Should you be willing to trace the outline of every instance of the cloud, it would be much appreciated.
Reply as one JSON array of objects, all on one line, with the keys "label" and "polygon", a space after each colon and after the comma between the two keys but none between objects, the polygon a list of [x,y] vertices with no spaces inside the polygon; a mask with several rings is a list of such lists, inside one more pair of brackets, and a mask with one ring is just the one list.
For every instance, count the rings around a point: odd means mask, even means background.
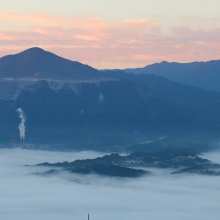
[{"label": "cloud", "polygon": [[125,20],[117,21],[122,24],[125,24],[132,25],[130,24],[135,25],[139,25],[143,26],[144,24],[144,26],[148,25],[146,26],[151,25],[158,25],[157,22],[152,21],[147,19],[141,19],[137,20]]},{"label": "cloud", "polygon": [[[212,151],[204,153],[202,153],[204,154],[200,156],[203,158],[205,158],[212,161],[214,163],[220,164],[220,151]],[[218,147],[219,149],[219,146]]]},{"label": "cloud", "polygon": [[185,24],[176,22],[170,26],[161,22],[162,18],[149,19],[125,20],[109,21],[103,18],[97,17],[64,17],[54,16],[47,14],[30,14],[20,13],[13,11],[1,11],[0,16],[0,54],[1,56],[16,52],[19,52],[30,47],[37,46],[55,53],[66,58],[74,60],[91,65],[97,68],[120,68],[144,66],[148,64],[165,60],[170,61],[184,62],[219,59],[220,55],[218,48],[220,48],[220,41],[219,39],[220,29],[215,20],[205,22],[204,19],[185,18]]},{"label": "cloud", "polygon": [[186,219],[191,220],[198,219],[202,220],[213,219],[217,219],[220,213],[219,209],[219,205],[220,188],[219,183],[220,177],[189,175],[172,176],[166,171],[158,170],[154,176],[132,180],[127,180],[111,178],[101,178],[97,176],[86,176],[63,174],[59,176],[44,177],[33,175],[29,175],[30,172],[35,172],[36,168],[22,166],[27,163],[30,164],[40,163],[45,161],[54,162],[67,160],[71,161],[77,158],[93,158],[103,154],[92,152],[70,152],[72,153],[63,152],[31,151],[18,149],[9,150],[9,149],[0,150],[0,173],[1,177],[0,188],[0,215],[2,219],[18,220],[39,219],[45,220],[72,219],[86,219],[89,212],[91,219],[99,220],[104,219],[108,220],[113,219],[149,219],[154,220],[159,219],[170,220],[179,219],[181,220]]},{"label": "cloud", "polygon": [[0,11],[0,25],[4,24],[6,28],[8,23],[8,25],[9,25],[13,23],[22,25],[23,26],[28,25],[26,26],[33,27],[37,26],[46,27],[62,27],[66,28],[79,27],[86,26],[84,27],[96,28],[101,27],[104,25],[101,18],[97,17],[82,18],[70,17],[63,17],[55,16],[48,14],[35,14],[21,13],[14,11]]}]

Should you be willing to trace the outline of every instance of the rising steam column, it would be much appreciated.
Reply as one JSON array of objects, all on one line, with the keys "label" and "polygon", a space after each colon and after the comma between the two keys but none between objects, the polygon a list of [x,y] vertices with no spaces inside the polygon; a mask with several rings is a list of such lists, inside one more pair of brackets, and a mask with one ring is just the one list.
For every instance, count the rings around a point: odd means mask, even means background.
[{"label": "rising steam column", "polygon": [[22,147],[24,146],[25,132],[25,127],[26,117],[24,111],[20,108],[18,109],[17,110],[18,114],[20,119],[21,119],[21,123],[20,123],[18,128],[20,132],[20,138]]}]

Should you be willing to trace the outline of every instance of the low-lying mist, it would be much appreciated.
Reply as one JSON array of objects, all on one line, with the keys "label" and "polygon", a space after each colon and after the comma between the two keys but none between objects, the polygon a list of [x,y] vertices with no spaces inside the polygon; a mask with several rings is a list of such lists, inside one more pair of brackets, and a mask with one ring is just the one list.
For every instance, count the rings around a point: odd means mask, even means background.
[{"label": "low-lying mist", "polygon": [[[26,167],[25,164],[34,164],[46,162],[55,163],[53,162],[71,161],[78,159],[94,158],[99,156],[103,156],[103,153],[91,152],[60,152],[36,151],[17,149],[1,149],[0,154],[0,218],[6,220],[58,220],[62,219],[69,220],[85,220],[90,213],[90,220],[100,220],[104,219],[109,220],[115,219],[122,220],[146,219],[157,220],[161,219],[166,220],[193,220],[198,219],[202,220],[213,219],[218,219],[220,212],[219,206],[220,190],[220,177],[193,175],[173,175],[167,170],[150,169],[155,174],[144,178],[131,179],[100,177],[96,175],[81,175],[71,174],[63,172],[59,175],[47,176],[36,175],[37,172],[41,172],[49,169],[44,167]],[[220,152],[215,152],[202,155],[211,160],[220,157]]]}]

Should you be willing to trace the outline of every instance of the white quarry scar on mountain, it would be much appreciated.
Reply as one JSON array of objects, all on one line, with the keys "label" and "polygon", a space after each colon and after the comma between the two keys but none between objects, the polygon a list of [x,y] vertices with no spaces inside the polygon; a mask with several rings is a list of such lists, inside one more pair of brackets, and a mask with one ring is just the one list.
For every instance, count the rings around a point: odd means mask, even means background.
[{"label": "white quarry scar on mountain", "polygon": [[[15,79],[17,80],[9,79],[3,79],[1,80],[0,81],[0,99],[5,100],[16,100],[16,99],[23,90],[30,91],[35,91],[36,87],[34,85],[40,80],[34,79],[28,79],[30,80],[24,79]],[[77,82],[66,80],[45,80],[48,84],[51,89],[56,92],[63,89],[71,89],[75,94],[79,96],[82,92],[81,82]],[[104,101],[104,97],[99,87],[99,82],[95,82],[93,81],[89,83],[96,85],[100,91],[100,94],[97,101],[102,102]]]}]

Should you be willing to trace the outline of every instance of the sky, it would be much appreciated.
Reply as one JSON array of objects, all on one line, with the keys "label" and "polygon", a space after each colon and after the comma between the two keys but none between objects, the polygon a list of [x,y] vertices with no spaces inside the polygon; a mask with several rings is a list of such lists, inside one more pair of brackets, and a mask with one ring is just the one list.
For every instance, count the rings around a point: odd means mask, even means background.
[{"label": "sky", "polygon": [[136,1],[132,0],[58,0],[54,1],[50,0],[45,1],[41,0],[36,1],[20,0],[11,0],[0,2],[0,57],[10,54],[18,53],[31,47],[39,47],[57,54],[68,59],[78,61],[92,66],[99,69],[116,68],[127,68],[142,67],[156,62],[160,62],[165,60],[171,62],[181,62],[204,61],[220,59],[220,17],[219,12],[220,4],[220,0],[153,0],[140,0]]},{"label": "sky", "polygon": [[[62,219],[69,220],[76,219],[83,220],[87,220],[87,214],[90,214],[90,219],[103,220],[121,219],[132,220],[136,219],[167,220],[196,220],[218,219],[220,214],[219,204],[220,190],[219,182],[220,176],[186,175],[171,175],[169,170],[151,170],[154,175],[136,179],[131,179],[99,177],[94,175],[87,175],[83,176],[74,174],[64,173],[60,175],[47,177],[32,174],[36,172],[36,167],[25,167],[24,164],[31,164],[42,163],[46,161],[52,163],[66,161],[72,161],[76,159],[94,158],[103,154],[95,152],[58,152],[36,151],[17,149],[0,149],[0,174],[1,178],[0,185],[0,213],[1,219],[8,220],[58,220]],[[219,163],[220,152],[212,152],[207,155],[210,160],[214,155],[214,161]],[[49,168],[38,167],[38,172],[44,171]],[[206,159],[206,154],[202,156]]]}]

